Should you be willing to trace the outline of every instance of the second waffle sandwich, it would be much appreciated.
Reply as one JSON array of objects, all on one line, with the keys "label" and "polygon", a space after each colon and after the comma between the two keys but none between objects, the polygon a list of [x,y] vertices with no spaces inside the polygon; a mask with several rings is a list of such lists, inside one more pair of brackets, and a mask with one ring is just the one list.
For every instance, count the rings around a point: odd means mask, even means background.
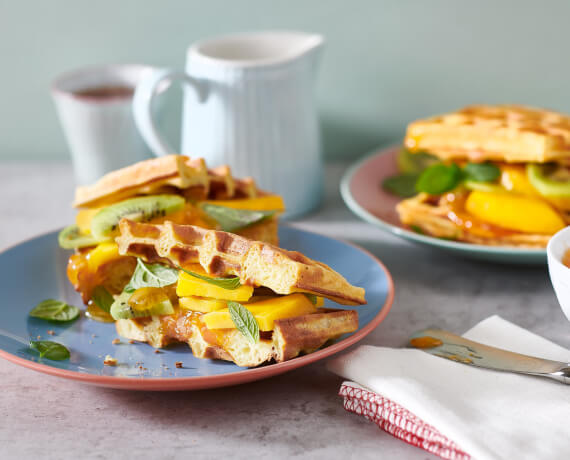
[{"label": "second waffle sandwich", "polygon": [[475,105],[453,112],[410,123],[398,162],[403,175],[387,180],[384,187],[395,189],[400,184],[412,184],[413,189],[403,190],[402,195],[410,197],[397,204],[397,210],[402,223],[420,232],[437,237],[487,245],[501,245],[542,248],[546,246],[551,236],[570,222],[570,117],[553,111],[512,105]]}]

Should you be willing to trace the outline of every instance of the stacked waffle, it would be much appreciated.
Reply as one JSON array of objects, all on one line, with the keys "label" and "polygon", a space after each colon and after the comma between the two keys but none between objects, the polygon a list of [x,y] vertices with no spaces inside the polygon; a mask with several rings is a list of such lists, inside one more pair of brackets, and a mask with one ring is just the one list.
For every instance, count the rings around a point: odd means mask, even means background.
[{"label": "stacked waffle", "polygon": [[570,158],[570,117],[547,110],[508,105],[475,105],[450,113],[414,122],[409,125],[404,143],[406,150],[400,154],[406,156],[399,164],[412,164],[416,157],[429,166],[421,172],[415,184],[416,195],[401,202],[396,208],[402,222],[416,230],[433,236],[488,245],[506,245],[528,247],[545,247],[550,237],[569,222],[570,200],[570,171],[567,165]]},{"label": "stacked waffle", "polygon": [[[163,225],[136,223],[125,219],[120,222],[120,235],[117,239],[120,254],[138,257],[148,263],[156,263],[179,270],[175,293],[169,294],[173,309],[166,314],[138,317],[122,318],[122,311],[129,310],[120,306],[120,296],[111,309],[119,335],[130,339],[147,342],[158,349],[174,342],[186,342],[197,357],[230,360],[241,366],[255,366],[270,361],[281,362],[295,357],[301,353],[309,353],[341,335],[356,330],[358,324],[357,313],[353,310],[337,310],[321,308],[325,297],[342,304],[357,305],[365,303],[364,290],[351,285],[339,274],[326,265],[315,261],[297,252],[288,251],[263,242],[256,242],[234,234],[167,222]],[[257,337],[249,330],[240,329],[240,321],[234,319],[236,304],[239,300],[239,311],[245,314],[259,331]],[[136,296],[137,290],[127,296]],[[242,327],[249,322],[244,319]],[[230,279],[234,285],[228,286]]]},{"label": "stacked waffle", "polygon": [[278,215],[284,209],[281,197],[258,190],[252,179],[234,179],[228,167],[207,169],[203,160],[179,156],[170,156],[142,162],[106,175],[95,184],[77,189],[74,205],[80,209],[75,224],[60,232],[60,246],[75,250],[68,263],[68,277],[88,305],[88,317],[114,322],[121,336],[160,348],[175,342],[187,343],[196,357],[229,360],[241,366],[255,366],[272,361],[280,362],[291,359],[302,353],[310,353],[343,334],[355,331],[359,325],[356,310],[336,310],[323,308],[325,298],[347,305],[365,304],[364,290],[352,285],[331,268],[298,253],[276,247]]},{"label": "stacked waffle", "polygon": [[161,223],[167,220],[180,224],[198,225],[205,228],[227,230],[254,239],[276,244],[278,240],[277,232],[278,216],[285,209],[281,197],[259,190],[252,178],[238,179],[233,177],[228,166],[208,169],[203,159],[173,155],[140,162],[133,165],[107,174],[94,184],[77,188],[73,205],[79,209],[75,224],[68,227],[60,234],[60,246],[76,250],[68,264],[68,277],[87,303],[91,300],[93,288],[101,285],[112,294],[119,294],[134,272],[136,261],[134,257],[121,256],[113,239],[118,233],[118,222],[123,217],[146,222]]}]

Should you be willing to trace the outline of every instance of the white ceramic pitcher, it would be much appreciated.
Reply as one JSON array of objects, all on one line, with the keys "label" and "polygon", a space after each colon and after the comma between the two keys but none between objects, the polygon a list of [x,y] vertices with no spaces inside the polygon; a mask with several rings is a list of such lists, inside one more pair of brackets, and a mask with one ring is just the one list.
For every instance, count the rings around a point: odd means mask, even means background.
[{"label": "white ceramic pitcher", "polygon": [[287,209],[286,218],[307,212],[319,204],[322,188],[322,165],[320,133],[314,95],[314,83],[319,52],[324,41],[322,36],[292,31],[269,31],[233,35],[201,41],[188,48],[186,71],[160,70],[139,84],[135,92],[134,107],[135,119],[143,137],[156,155],[164,155],[176,152],[159,134],[152,119],[151,107],[158,88],[166,81],[180,80],[185,83],[183,112],[181,152],[186,155],[204,157],[210,166],[229,164],[236,177],[252,176],[261,188],[280,194],[284,197]]}]

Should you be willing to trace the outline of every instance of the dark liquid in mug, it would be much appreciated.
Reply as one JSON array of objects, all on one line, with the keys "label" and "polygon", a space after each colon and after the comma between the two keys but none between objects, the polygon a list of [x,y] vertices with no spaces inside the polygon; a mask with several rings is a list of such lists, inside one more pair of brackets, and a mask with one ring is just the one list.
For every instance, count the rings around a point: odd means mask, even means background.
[{"label": "dark liquid in mug", "polygon": [[102,100],[106,99],[119,98],[128,98],[132,97],[134,92],[134,88],[127,86],[114,85],[114,86],[108,85],[110,86],[102,86],[84,89],[82,90],[76,91],[75,90],[73,94],[79,97]]}]

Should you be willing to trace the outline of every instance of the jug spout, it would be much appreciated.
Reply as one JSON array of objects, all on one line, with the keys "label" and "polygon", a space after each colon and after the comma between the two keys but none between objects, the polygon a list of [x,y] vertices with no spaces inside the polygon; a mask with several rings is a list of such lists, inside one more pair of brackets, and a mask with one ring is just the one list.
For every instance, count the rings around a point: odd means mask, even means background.
[{"label": "jug spout", "polygon": [[324,37],[318,34],[295,31],[277,31],[262,31],[238,34],[201,41],[196,44],[189,49],[189,57],[214,64],[243,68],[265,66],[277,64],[284,64],[302,57],[312,55],[318,55],[317,51],[324,45]]},{"label": "jug spout", "polygon": [[290,56],[291,59],[307,55],[317,55],[319,50],[324,46],[324,36],[317,34],[312,34],[297,32],[289,32],[290,35],[283,38],[289,42]]}]

